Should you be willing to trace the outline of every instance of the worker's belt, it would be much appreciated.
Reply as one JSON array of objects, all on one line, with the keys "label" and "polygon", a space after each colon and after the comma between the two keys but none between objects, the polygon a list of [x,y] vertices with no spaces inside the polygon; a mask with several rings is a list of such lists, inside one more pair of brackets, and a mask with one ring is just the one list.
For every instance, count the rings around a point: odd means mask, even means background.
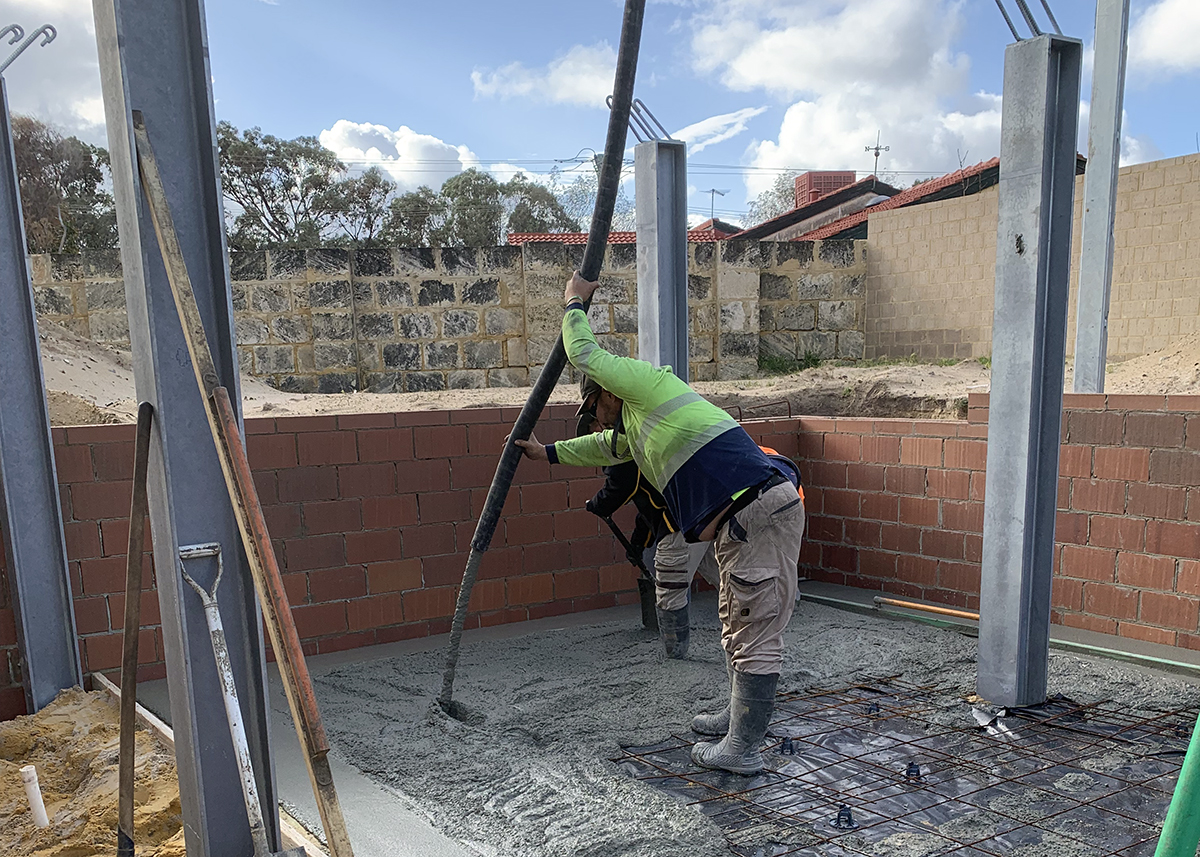
[{"label": "worker's belt", "polygon": [[781,484],[791,482],[787,478],[778,472],[774,472],[771,477],[758,485],[750,487],[737,497],[721,517],[717,527],[718,531],[723,526],[739,512],[761,497],[764,493]]}]

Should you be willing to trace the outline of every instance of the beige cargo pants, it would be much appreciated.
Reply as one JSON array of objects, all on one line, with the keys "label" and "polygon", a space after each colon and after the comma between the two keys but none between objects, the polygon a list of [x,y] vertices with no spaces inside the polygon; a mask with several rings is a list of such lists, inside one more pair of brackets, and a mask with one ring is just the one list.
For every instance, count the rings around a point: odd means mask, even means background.
[{"label": "beige cargo pants", "polygon": [[680,610],[688,605],[691,582],[697,572],[714,587],[719,587],[719,574],[713,556],[711,543],[687,543],[682,533],[676,532],[663,537],[653,549],[653,563],[656,581],[656,604],[661,609],[669,611]]},{"label": "beige cargo pants", "polygon": [[783,651],[782,634],[793,613],[798,585],[797,568],[805,521],[804,505],[793,485],[784,483],[769,489],[720,527],[714,540],[715,556],[720,575],[719,614],[722,624],[722,644],[737,671],[752,674],[776,674],[781,672]]}]

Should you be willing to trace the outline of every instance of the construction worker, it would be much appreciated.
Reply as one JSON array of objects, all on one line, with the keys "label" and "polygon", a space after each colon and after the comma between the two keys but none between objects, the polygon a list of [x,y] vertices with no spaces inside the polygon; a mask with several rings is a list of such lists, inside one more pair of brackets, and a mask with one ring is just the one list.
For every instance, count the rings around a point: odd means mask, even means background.
[{"label": "construction worker", "polygon": [[[691,581],[697,570],[715,587],[719,582],[711,555],[704,543],[689,545],[672,519],[662,495],[641,473],[633,460],[603,467],[606,480],[599,492],[585,504],[586,510],[603,518],[609,518],[626,503],[633,502],[638,511],[634,532],[630,540],[635,550],[653,555],[643,560],[654,568],[655,606],[660,636],[668,658],[682,659],[687,656],[690,637],[689,600]],[[602,429],[586,406],[587,401],[600,391],[599,384],[584,374],[580,387],[582,404],[578,413],[577,437],[587,436]],[[629,556],[635,564],[643,556]]]},{"label": "construction worker", "polygon": [[797,589],[797,567],[804,527],[804,507],[794,484],[727,413],[701,397],[667,367],[657,368],[646,362],[612,355],[597,344],[584,308],[598,285],[575,274],[566,286],[562,337],[569,361],[601,387],[584,402],[605,431],[544,446],[534,438],[517,442],[530,459],[585,466],[607,466],[631,459],[662,494],[670,512],[688,542],[713,542],[720,576],[719,607],[723,644],[731,677],[730,707],[727,712],[696,717],[692,726],[705,735],[728,725],[720,741],[696,743],[691,758],[700,766],[749,775],[763,769],[759,747],[769,724],[782,662],[782,633],[793,612]]}]

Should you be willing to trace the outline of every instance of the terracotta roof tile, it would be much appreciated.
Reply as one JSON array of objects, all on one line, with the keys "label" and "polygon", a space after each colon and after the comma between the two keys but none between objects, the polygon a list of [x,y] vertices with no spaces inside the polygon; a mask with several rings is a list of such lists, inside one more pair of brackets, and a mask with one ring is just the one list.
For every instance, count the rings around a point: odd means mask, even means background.
[{"label": "terracotta roof tile", "polygon": [[[586,245],[588,238],[588,233],[510,233],[507,238],[508,245],[518,245],[526,243],[559,243],[567,245]],[[689,230],[687,235],[688,241],[701,243],[719,241],[729,237],[727,233],[706,228]],[[636,244],[636,231],[614,231],[609,233],[608,244]]]},{"label": "terracotta roof tile", "polygon": [[840,233],[867,220],[871,213],[895,209],[914,204],[923,198],[999,165],[999,158],[992,159],[917,185],[875,205],[861,210],[838,220],[804,234],[792,240],[805,241],[824,239]]}]

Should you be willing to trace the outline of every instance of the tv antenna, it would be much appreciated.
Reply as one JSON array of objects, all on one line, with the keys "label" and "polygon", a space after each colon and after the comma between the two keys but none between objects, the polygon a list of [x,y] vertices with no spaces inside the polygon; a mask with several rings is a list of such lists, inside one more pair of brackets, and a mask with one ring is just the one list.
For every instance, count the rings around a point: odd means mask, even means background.
[{"label": "tv antenna", "polygon": [[878,164],[880,153],[886,151],[890,151],[890,146],[880,146],[880,132],[877,130],[877,141],[874,147],[868,146],[864,148],[867,153],[874,153],[875,165],[874,173],[877,177],[878,171]]},{"label": "tv antenna", "polygon": [[703,192],[710,192],[710,221],[714,221],[710,224],[715,231],[715,196],[718,195],[725,196],[729,191],[729,189],[720,190],[715,188],[711,188]]}]

